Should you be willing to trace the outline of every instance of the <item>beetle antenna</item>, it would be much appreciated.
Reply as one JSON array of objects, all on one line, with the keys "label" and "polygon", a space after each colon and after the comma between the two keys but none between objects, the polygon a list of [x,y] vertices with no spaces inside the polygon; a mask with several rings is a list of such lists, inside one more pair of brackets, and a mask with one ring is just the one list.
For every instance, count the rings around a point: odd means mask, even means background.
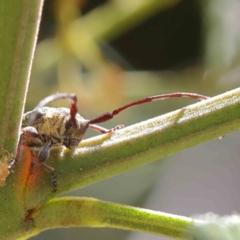
[{"label": "beetle antenna", "polygon": [[57,93],[57,94],[52,95],[45,98],[41,101],[40,100],[39,104],[33,109],[36,110],[43,107],[51,102],[61,99],[69,99],[72,103],[70,109],[70,117],[69,121],[71,121],[74,127],[77,127],[76,115],[78,111],[77,104],[77,96],[74,94],[61,93]]},{"label": "beetle antenna", "polygon": [[159,100],[163,100],[169,98],[177,98],[182,97],[193,98],[203,100],[205,100],[211,98],[206,96],[193,93],[184,93],[178,92],[176,93],[164,94],[153,96],[148,97],[134,102],[130,103],[111,112],[107,112],[95,118],[90,120],[89,123],[92,124],[105,122],[111,119],[116,115],[126,109],[129,108],[145,103],[154,101]]}]

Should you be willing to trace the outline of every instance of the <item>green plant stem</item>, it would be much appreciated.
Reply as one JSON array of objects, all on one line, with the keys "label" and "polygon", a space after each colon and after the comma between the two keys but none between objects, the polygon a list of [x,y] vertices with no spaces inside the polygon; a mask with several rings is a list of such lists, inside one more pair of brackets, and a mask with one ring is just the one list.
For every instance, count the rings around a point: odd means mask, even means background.
[{"label": "green plant stem", "polygon": [[35,208],[42,205],[44,201],[58,195],[93,183],[121,173],[188,148],[226,134],[240,128],[240,88],[215,97],[153,119],[148,120],[115,132],[111,134],[104,135],[83,141],[79,148],[73,152],[66,149],[60,148],[53,151],[47,163],[56,169],[58,176],[58,190],[55,194],[51,192],[50,177],[47,172],[31,169],[31,173],[34,177],[36,182],[35,187],[31,181],[26,185],[26,209]]},{"label": "green plant stem", "polygon": [[15,0],[11,1],[5,0],[0,3],[0,28],[1,32],[0,37],[1,55],[0,60],[1,76],[0,87],[1,91],[0,106],[0,147],[12,152],[14,152],[16,148],[18,134],[26,96],[26,92],[28,85],[33,56],[36,42],[38,29],[40,21],[40,14],[39,14],[43,1],[35,0]]},{"label": "green plant stem", "polygon": [[181,239],[181,236],[186,236],[188,227],[191,222],[190,218],[163,213],[158,211],[154,211],[107,202],[106,202],[91,198],[83,198],[66,197],[52,200],[46,203],[32,219],[36,230],[33,230],[33,235],[37,233],[37,230],[41,231],[48,229],[62,227],[81,227],[85,226],[90,227],[104,227],[117,228],[136,231],[141,231],[159,235],[167,236],[176,239]]},{"label": "green plant stem", "polygon": [[[16,149],[26,95],[32,62],[40,20],[40,18],[43,0],[2,0],[0,6],[0,44],[1,48],[0,53],[0,73],[1,73],[0,88],[0,151],[14,155],[16,153]],[[23,201],[24,195],[16,196],[15,187],[13,183],[18,181],[17,177],[13,174],[11,183],[5,187],[0,187],[0,239],[12,239],[23,231],[23,224],[21,221],[25,213],[23,206]],[[1,154],[0,164],[0,173],[7,172],[7,161]]]}]

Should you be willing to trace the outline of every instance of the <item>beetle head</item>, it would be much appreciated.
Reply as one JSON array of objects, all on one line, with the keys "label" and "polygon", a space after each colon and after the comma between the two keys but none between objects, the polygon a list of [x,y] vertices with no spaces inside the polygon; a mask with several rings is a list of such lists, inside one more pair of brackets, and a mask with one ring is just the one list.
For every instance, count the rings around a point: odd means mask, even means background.
[{"label": "beetle head", "polygon": [[74,149],[77,148],[77,147],[83,138],[89,126],[89,121],[84,119],[81,117],[77,118],[76,119],[76,124],[74,124],[69,120],[66,122],[65,127],[66,128],[65,135],[63,143],[66,147],[70,149]]}]

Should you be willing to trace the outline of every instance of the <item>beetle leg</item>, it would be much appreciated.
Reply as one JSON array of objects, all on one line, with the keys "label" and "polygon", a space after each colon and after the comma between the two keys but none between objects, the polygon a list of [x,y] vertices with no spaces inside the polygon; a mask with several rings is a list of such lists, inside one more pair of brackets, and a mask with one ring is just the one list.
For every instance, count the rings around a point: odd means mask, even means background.
[{"label": "beetle leg", "polygon": [[48,158],[50,154],[51,146],[52,148],[52,144],[51,142],[47,145],[42,147],[39,151],[39,156],[38,154],[39,161],[44,167],[49,173],[50,171],[51,177],[51,183],[53,190],[53,192],[57,191],[57,178],[55,169],[49,166],[44,163]]},{"label": "beetle leg", "polygon": [[90,128],[103,134],[110,133],[114,131],[125,127],[124,125],[117,125],[116,127],[109,129],[104,128],[94,124],[90,124],[89,126]]},{"label": "beetle leg", "polygon": [[56,192],[57,190],[57,178],[55,169],[49,166],[42,162],[41,163],[48,172],[50,172],[51,176],[51,183],[53,190],[51,191]]},{"label": "beetle leg", "polygon": [[22,130],[18,144],[17,151],[15,158],[8,166],[8,170],[11,171],[15,165],[19,162],[21,154],[22,145],[25,145],[30,147],[33,146],[41,146],[45,144],[46,144],[46,139],[38,133],[36,129],[34,127],[30,127],[30,126],[23,129]]},{"label": "beetle leg", "polygon": [[38,159],[39,157],[39,162],[44,162],[49,158],[50,152],[52,146],[51,142],[45,146],[41,147],[41,149],[39,150]]}]

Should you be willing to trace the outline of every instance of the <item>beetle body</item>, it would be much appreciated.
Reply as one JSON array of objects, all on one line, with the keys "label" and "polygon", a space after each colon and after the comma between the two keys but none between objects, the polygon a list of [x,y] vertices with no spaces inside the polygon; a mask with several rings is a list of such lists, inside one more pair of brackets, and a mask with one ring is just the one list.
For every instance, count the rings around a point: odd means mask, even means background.
[{"label": "beetle body", "polygon": [[[77,126],[74,127],[69,121],[70,117],[70,113],[69,109],[65,108],[61,108],[43,107],[44,108],[34,110],[26,113],[23,115],[22,124],[22,129],[29,127],[34,127],[41,136],[45,138],[45,142],[42,142],[42,146],[49,144],[51,144],[51,148],[53,148],[61,146],[65,146],[71,149],[76,148],[84,136],[86,131],[89,126],[89,121],[84,119],[78,112],[76,115],[76,120]],[[31,138],[28,142],[28,146],[36,146],[35,139]]]}]

